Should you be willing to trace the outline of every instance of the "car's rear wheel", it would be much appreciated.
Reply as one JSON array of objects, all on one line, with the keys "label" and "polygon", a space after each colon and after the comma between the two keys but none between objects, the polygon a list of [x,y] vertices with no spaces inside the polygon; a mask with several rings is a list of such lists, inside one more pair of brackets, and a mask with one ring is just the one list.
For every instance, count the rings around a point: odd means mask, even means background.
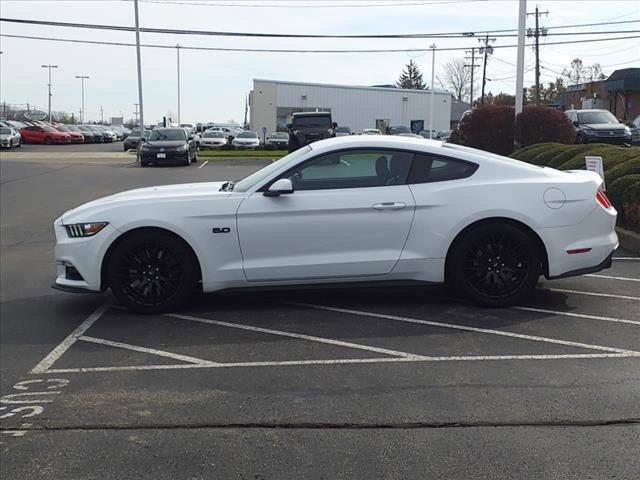
[{"label": "car's rear wheel", "polygon": [[154,230],[132,233],[117,244],[109,259],[107,269],[108,283],[119,302],[132,311],[145,314],[170,312],[180,307],[196,293],[199,277],[197,261],[193,253],[182,240],[169,233]]},{"label": "car's rear wheel", "polygon": [[490,307],[500,307],[518,303],[533,290],[540,274],[540,255],[534,241],[529,234],[517,227],[506,223],[487,223],[474,228],[464,234],[455,244],[449,256],[448,274],[451,281],[458,291],[475,302]]}]

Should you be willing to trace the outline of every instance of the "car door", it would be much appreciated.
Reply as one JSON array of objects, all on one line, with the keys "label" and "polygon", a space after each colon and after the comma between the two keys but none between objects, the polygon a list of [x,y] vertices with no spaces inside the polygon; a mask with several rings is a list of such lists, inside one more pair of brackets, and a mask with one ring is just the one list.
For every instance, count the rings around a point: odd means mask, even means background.
[{"label": "car door", "polygon": [[388,273],[393,269],[401,254],[411,226],[415,204],[406,180],[414,154],[407,152],[379,149],[359,149],[320,155],[309,160],[280,176],[291,180],[294,186],[294,193],[273,197],[262,194],[276,178],[242,202],[237,213],[237,222],[245,275],[248,281],[282,281],[375,276]]},{"label": "car door", "polygon": [[41,135],[38,133],[41,131],[40,127],[34,126],[28,126],[25,130],[24,128],[25,134],[25,140],[29,142],[41,142],[42,140]]}]

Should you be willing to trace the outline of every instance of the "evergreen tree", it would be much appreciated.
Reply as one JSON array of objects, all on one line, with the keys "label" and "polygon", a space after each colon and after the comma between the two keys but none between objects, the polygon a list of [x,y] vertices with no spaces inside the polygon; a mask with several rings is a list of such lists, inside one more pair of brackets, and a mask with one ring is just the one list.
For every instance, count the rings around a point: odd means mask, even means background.
[{"label": "evergreen tree", "polygon": [[423,80],[422,75],[416,63],[412,60],[408,63],[405,68],[402,72],[396,84],[397,88],[408,89],[426,89],[426,84]]}]

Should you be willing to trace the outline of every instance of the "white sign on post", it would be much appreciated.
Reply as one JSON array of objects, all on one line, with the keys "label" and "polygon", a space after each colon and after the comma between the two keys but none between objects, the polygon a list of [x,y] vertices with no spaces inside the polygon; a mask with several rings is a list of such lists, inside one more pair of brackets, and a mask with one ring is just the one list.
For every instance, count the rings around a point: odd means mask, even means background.
[{"label": "white sign on post", "polygon": [[602,157],[596,156],[585,156],[586,168],[588,171],[592,171],[597,173],[602,179],[602,183],[599,190],[606,191],[606,187],[605,182],[603,166],[603,161]]}]

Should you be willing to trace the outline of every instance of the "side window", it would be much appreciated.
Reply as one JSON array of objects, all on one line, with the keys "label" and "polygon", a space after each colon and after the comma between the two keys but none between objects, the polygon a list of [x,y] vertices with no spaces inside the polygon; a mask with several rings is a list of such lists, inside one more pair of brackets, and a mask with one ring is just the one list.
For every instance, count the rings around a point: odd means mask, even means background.
[{"label": "side window", "polygon": [[409,152],[369,149],[363,149],[332,153],[319,156],[287,173],[285,178],[290,178],[296,190],[311,190],[349,188],[375,187],[405,184],[414,154]]},{"label": "side window", "polygon": [[411,184],[437,182],[466,178],[472,175],[477,170],[478,165],[470,162],[444,157],[434,156],[426,154],[416,154],[407,183]]},{"label": "side window", "polygon": [[26,129],[29,131],[36,132],[40,131],[39,127],[35,126],[31,126]]}]

